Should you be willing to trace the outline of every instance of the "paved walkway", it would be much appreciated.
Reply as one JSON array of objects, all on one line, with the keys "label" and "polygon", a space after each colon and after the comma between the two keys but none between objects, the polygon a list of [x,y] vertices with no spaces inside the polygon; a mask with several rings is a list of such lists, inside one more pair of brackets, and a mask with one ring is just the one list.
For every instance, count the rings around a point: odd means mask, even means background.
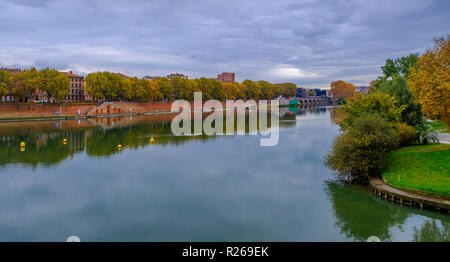
[{"label": "paved walkway", "polygon": [[450,133],[443,133],[437,132],[437,135],[440,143],[445,144],[450,144]]},{"label": "paved walkway", "polygon": [[420,195],[405,191],[399,189],[391,186],[385,183],[379,178],[372,178],[368,181],[373,191],[377,196],[393,201],[398,202],[402,204],[412,205],[416,205],[420,207],[427,207],[436,209],[440,210],[442,209],[446,210],[450,213],[450,200],[431,197]]}]

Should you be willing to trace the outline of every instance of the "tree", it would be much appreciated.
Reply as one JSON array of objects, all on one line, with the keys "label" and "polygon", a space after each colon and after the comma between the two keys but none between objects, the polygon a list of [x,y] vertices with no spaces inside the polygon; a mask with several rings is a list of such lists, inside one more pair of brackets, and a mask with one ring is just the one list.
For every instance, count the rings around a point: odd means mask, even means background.
[{"label": "tree", "polygon": [[392,124],[385,120],[384,117],[376,113],[364,113],[355,118],[352,126],[335,138],[332,149],[328,154],[326,158],[326,163],[330,168],[339,172],[338,175],[343,178],[362,182],[366,182],[369,176],[378,175],[382,167],[384,156],[397,146],[398,142],[398,138],[396,132],[393,128]]},{"label": "tree", "polygon": [[52,98],[55,100],[59,100],[64,99],[68,95],[70,88],[70,79],[64,74],[56,70],[47,68],[40,71],[41,78],[41,83],[40,90],[47,93],[49,99]]},{"label": "tree", "polygon": [[316,96],[317,95],[315,91],[316,90],[310,89],[308,89],[307,92],[308,96]]},{"label": "tree", "polygon": [[417,66],[412,68],[411,72],[408,78],[408,83],[417,101],[422,104],[423,110],[430,119],[444,120],[449,127],[450,125],[450,35],[446,35],[448,37],[436,39],[434,48],[428,50],[421,56],[417,62]]},{"label": "tree", "polygon": [[258,81],[257,84],[259,87],[261,91],[261,95],[263,99],[270,99],[275,97],[274,89],[272,84],[266,81]]},{"label": "tree", "polygon": [[125,80],[128,82],[129,91],[130,89],[131,99],[129,100],[140,101],[145,101],[146,99],[146,95],[147,93],[145,83],[146,80],[142,80],[137,78],[138,77],[132,77]]},{"label": "tree", "polygon": [[149,102],[150,101],[159,101],[163,100],[163,94],[162,94],[157,80],[153,80],[155,81],[149,81],[150,86],[148,90],[147,89],[148,94],[147,94]]},{"label": "tree", "polygon": [[256,85],[256,83],[250,80],[245,80],[241,83],[240,88],[242,88],[245,92],[245,97],[248,99],[252,99],[257,100],[259,99],[261,95],[261,91],[258,85]]},{"label": "tree", "polygon": [[8,72],[4,70],[0,70],[0,97],[5,96],[11,91],[12,84],[13,80],[11,74]]},{"label": "tree", "polygon": [[152,81],[160,88],[158,88],[163,96],[164,101],[165,100],[172,101],[174,100],[174,89],[170,80],[166,78],[160,78]]},{"label": "tree", "polygon": [[190,80],[180,77],[174,77],[171,81],[172,87],[174,91],[174,94],[177,99],[181,99],[192,100],[193,98],[193,86]]},{"label": "tree", "polygon": [[401,121],[411,126],[416,127],[420,125],[424,120],[424,116],[420,104],[416,103],[415,99],[408,86],[406,77],[402,75],[393,75],[391,80],[384,77],[380,79],[373,84],[375,89],[381,92],[386,93],[394,97],[398,101],[399,105],[403,105],[406,107],[402,112]]},{"label": "tree", "polygon": [[213,98],[220,101],[225,99],[225,92],[224,90],[221,82],[215,79],[210,79],[211,84],[212,88],[212,92],[211,94]]},{"label": "tree", "polygon": [[342,111],[346,114],[345,118],[339,121],[338,122],[342,130],[346,130],[354,126],[356,119],[363,115],[371,114],[376,113],[386,121],[389,122],[399,122],[401,118],[401,114],[405,107],[404,105],[399,105],[396,99],[388,94],[380,92],[372,92],[367,95],[360,95],[349,101],[348,104],[342,107]]},{"label": "tree", "polygon": [[333,96],[334,99],[337,100],[340,98],[345,100],[351,97],[355,94],[355,87],[354,85],[341,80],[339,80],[331,83],[330,88],[330,92]]},{"label": "tree", "polygon": [[211,83],[210,79],[204,78],[205,77],[198,79],[194,80],[197,81],[197,86],[202,93],[202,98],[206,100],[214,99],[213,98],[212,93],[213,87]]},{"label": "tree", "polygon": [[407,77],[410,73],[411,67],[415,66],[417,61],[419,57],[419,54],[411,54],[407,56],[395,59],[396,60],[390,59],[386,60],[385,66],[382,66],[382,71],[384,75],[384,77],[388,78],[392,77],[396,75],[401,75]]},{"label": "tree", "polygon": [[16,72],[12,74],[13,80],[13,94],[16,99],[16,101],[20,101],[27,102],[27,99],[33,95],[35,91],[40,87],[41,81],[39,71],[34,68],[30,68],[32,69],[24,70],[21,72]]},{"label": "tree", "polygon": [[105,88],[108,84],[108,79],[106,75],[101,72],[95,72],[97,73],[92,73],[87,75],[85,80],[86,82],[86,91],[90,96],[96,98],[94,99],[100,100],[105,99]]}]

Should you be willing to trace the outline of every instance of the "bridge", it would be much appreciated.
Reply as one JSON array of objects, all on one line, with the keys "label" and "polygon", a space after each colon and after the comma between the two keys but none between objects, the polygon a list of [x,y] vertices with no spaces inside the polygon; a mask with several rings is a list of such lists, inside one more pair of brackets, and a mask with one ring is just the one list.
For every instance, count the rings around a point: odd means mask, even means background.
[{"label": "bridge", "polygon": [[304,98],[297,98],[299,105],[328,105],[332,104],[332,99],[328,97],[306,97]]},{"label": "bridge", "polygon": [[302,98],[296,98],[292,99],[280,100],[280,105],[291,105],[295,106],[296,105],[303,106],[322,105],[328,105],[332,104],[332,99],[328,97],[306,97]]}]

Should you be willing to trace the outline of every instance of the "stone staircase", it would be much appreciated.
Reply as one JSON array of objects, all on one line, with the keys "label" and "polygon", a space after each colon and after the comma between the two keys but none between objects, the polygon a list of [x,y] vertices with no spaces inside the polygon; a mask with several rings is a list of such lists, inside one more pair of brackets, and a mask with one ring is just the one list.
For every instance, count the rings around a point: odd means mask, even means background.
[{"label": "stone staircase", "polygon": [[[103,103],[93,108],[86,113],[86,115],[97,115],[114,114],[118,114],[129,113],[128,110],[127,110],[118,104],[114,102],[103,102]],[[117,109],[119,109],[118,113],[117,110]],[[108,111],[109,108],[109,113]]]}]

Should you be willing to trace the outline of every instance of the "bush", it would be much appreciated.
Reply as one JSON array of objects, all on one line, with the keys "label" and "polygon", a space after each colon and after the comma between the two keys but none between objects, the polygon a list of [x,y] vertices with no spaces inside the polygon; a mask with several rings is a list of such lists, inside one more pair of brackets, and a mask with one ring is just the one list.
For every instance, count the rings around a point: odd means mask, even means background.
[{"label": "bush", "polygon": [[379,90],[381,92],[386,93],[394,97],[399,103],[401,105],[405,106],[405,108],[402,112],[401,117],[401,121],[411,126],[416,127],[421,124],[424,120],[424,115],[422,111],[421,105],[415,102],[414,97],[409,89],[406,76],[394,75],[391,80],[384,78],[379,79],[375,84],[376,90]]},{"label": "bush", "polygon": [[431,125],[426,122],[423,122],[422,124],[417,127],[417,139],[419,143],[427,145],[426,144],[440,143],[437,137],[437,133],[436,132]]},{"label": "bush", "polygon": [[405,107],[404,105],[398,105],[398,101],[392,96],[388,94],[380,92],[371,92],[367,95],[363,95],[357,96],[354,99],[350,100],[346,106],[342,107],[342,111],[347,115],[343,120],[338,123],[343,131],[353,126],[355,121],[363,115],[373,114],[377,114],[382,117],[385,121],[390,122],[399,122],[401,118],[401,114]]},{"label": "bush", "polygon": [[396,123],[394,127],[395,127],[399,141],[399,145],[401,146],[405,146],[409,145],[415,140],[416,136],[416,129],[413,127],[405,123]]},{"label": "bush", "polygon": [[370,114],[363,114],[353,119],[353,125],[348,128],[346,132],[341,134],[335,138],[332,149],[328,154],[326,158],[326,164],[332,169],[338,171],[338,175],[345,179],[365,182],[369,176],[379,174],[382,166],[385,155],[398,146],[398,138],[397,133],[393,126],[380,115],[375,113]]}]

